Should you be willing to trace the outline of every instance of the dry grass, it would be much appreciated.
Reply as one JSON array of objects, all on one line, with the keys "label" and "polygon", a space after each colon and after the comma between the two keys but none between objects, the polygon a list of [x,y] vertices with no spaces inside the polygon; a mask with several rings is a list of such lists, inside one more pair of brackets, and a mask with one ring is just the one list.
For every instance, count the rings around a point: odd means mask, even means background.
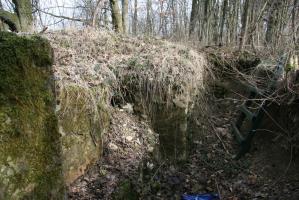
[{"label": "dry grass", "polygon": [[[97,31],[89,28],[82,30],[71,30],[56,32],[50,32],[44,35],[51,43],[54,48],[55,56],[55,61],[54,65],[56,82],[58,91],[70,85],[75,85],[84,88],[88,91],[92,88],[101,87],[109,88],[108,102],[112,95],[119,92],[125,87],[132,94],[138,92],[142,92],[143,100],[145,104],[155,101],[157,97],[168,105],[170,103],[187,104],[193,101],[196,96],[204,93],[205,85],[208,75],[212,74],[209,70],[205,56],[187,47],[156,39],[142,38],[134,38],[122,36],[106,31]],[[89,95],[84,95],[92,101],[94,99]]]}]

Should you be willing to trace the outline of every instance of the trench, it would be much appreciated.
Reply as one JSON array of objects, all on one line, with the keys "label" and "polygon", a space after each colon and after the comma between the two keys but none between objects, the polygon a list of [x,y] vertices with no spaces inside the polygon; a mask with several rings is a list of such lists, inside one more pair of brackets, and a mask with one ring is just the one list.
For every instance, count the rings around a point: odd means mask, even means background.
[{"label": "trench", "polygon": [[[241,85],[230,79],[224,79],[221,83],[217,82],[210,87],[207,99],[209,99],[208,103],[196,102],[192,106],[192,111],[187,114],[185,109],[176,105],[170,108],[165,105],[156,103],[150,109],[139,104],[140,96],[131,96],[125,93],[123,100],[113,99],[114,112],[111,129],[107,133],[108,140],[104,144],[104,153],[97,165],[92,167],[89,172],[78,179],[70,186],[69,195],[71,199],[180,199],[183,194],[194,194],[219,193],[223,199],[229,199],[233,197],[244,199],[253,198],[297,198],[298,192],[298,161],[294,160],[289,149],[281,150],[283,138],[275,142],[275,136],[268,133],[268,131],[278,131],[279,127],[274,127],[272,119],[266,117],[259,132],[254,140],[250,153],[240,160],[234,160],[233,156],[237,153],[238,146],[231,132],[231,120],[236,118],[237,109],[244,100],[247,92]],[[145,124],[150,131],[143,130],[143,133],[154,133],[155,143],[152,147],[147,147],[148,143],[142,143],[148,151],[141,151],[143,155],[130,164],[132,154],[137,153],[133,146],[128,145],[128,137],[124,143],[113,139],[113,132],[127,126],[131,120],[131,127],[139,127]],[[272,105],[269,109],[269,115],[273,117],[277,112],[284,116],[297,106],[296,100],[291,106]],[[240,60],[237,66],[243,70],[254,69],[260,62],[254,59],[247,62]],[[280,117],[274,119],[280,124],[283,124],[285,131],[291,123],[284,123]],[[282,190],[280,184],[288,183]],[[119,131],[116,136],[127,134]],[[115,162],[126,163],[112,166]],[[289,119],[293,119],[297,114],[293,114]],[[149,110],[155,114],[145,113]],[[121,154],[119,148],[124,150]],[[127,118],[127,123],[122,121]],[[117,148],[110,143],[116,144]],[[101,171],[105,171],[104,175]]]},{"label": "trench", "polygon": [[[123,69],[112,74],[107,67],[98,63],[92,66],[94,71],[106,73],[105,81],[113,84],[95,84],[99,77],[94,80],[86,79],[81,86],[76,78],[87,67],[79,68],[82,64],[72,63],[72,56],[67,49],[75,45],[63,35],[63,42],[59,43],[58,36],[48,36],[57,58],[53,60],[53,50],[47,41],[39,37],[19,37],[10,33],[4,35],[0,34],[0,47],[8,50],[0,53],[1,60],[0,83],[0,126],[1,139],[0,172],[0,199],[45,199],[64,199],[66,194],[69,199],[180,199],[183,194],[218,193],[222,199],[255,199],[281,197],[285,199],[298,199],[298,163],[292,147],[290,152],[288,140],[283,137],[276,139],[276,135],[263,130],[255,138],[251,152],[239,160],[234,160],[233,156],[238,146],[231,133],[230,125],[246,95],[244,88],[229,75],[222,72],[234,67],[245,73],[251,73],[259,63],[258,59],[247,54],[235,55],[229,59],[219,56],[214,52],[206,52],[206,56],[184,47],[155,42],[153,48],[160,45],[165,49],[159,49],[157,54],[151,55],[151,48],[144,55],[140,55],[141,61],[130,55],[123,60],[111,64]],[[298,102],[296,99],[290,104],[279,105],[275,104],[268,110],[271,116],[281,113],[276,119],[282,127],[269,127],[274,124],[269,118],[264,121],[263,129],[278,132],[282,129],[294,135],[298,128],[296,123]],[[162,72],[150,74],[160,62],[156,55],[168,51],[168,60],[163,65],[163,70],[176,75],[161,78]],[[214,74],[218,81],[214,81],[203,69],[206,64],[214,66]],[[133,48],[124,44],[132,44],[144,51],[144,46],[135,41],[112,44],[115,45],[123,44],[125,49]],[[107,41],[119,40],[105,35]],[[71,65],[75,65],[78,69],[68,70]],[[101,49],[97,55],[104,53]],[[180,71],[183,65],[185,71]],[[59,72],[55,74],[53,68]],[[159,76],[151,77],[147,74]],[[115,53],[125,54],[121,51]]]}]

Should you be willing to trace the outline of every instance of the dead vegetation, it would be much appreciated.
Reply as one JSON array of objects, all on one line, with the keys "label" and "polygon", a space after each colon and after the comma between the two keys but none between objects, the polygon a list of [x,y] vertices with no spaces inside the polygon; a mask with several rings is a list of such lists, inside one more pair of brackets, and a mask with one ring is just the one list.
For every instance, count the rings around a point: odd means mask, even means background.
[{"label": "dead vegetation", "polygon": [[[298,113],[294,108],[298,103],[299,88],[298,63],[294,59],[295,52],[288,52],[282,55],[276,55],[276,59],[272,56],[262,54],[258,56],[257,55],[246,51],[242,54],[232,51],[228,51],[218,50],[218,52],[209,52],[210,63],[211,62],[218,67],[215,67],[216,80],[213,84],[227,92],[231,92],[234,93],[234,97],[230,96],[231,100],[239,102],[245,102],[248,98],[249,88],[255,88],[260,91],[263,91],[263,95],[257,98],[251,107],[254,109],[258,109],[263,102],[268,102],[269,105],[266,112],[266,121],[261,129],[273,133],[274,137],[281,139],[281,146],[291,151],[299,151],[292,149],[298,146],[298,134],[292,130],[296,130],[296,121]],[[274,81],[278,63],[281,63],[284,71],[277,81]]]},{"label": "dead vegetation", "polygon": [[[55,66],[55,76],[58,88],[63,87],[71,83],[86,88],[93,88],[97,86],[109,87],[114,94],[112,95],[120,95],[122,84],[134,84],[141,91],[145,92],[148,98],[160,96],[162,100],[169,103],[173,101],[179,95],[186,94],[186,102],[190,101],[196,94],[200,94],[199,90],[204,90],[207,73],[211,74],[212,70],[208,71],[207,62],[204,54],[200,54],[189,48],[164,41],[153,39],[143,38],[131,38],[117,35],[113,33],[105,31],[96,31],[92,29],[83,29],[85,30],[75,31],[70,30],[66,31],[48,33],[45,35],[51,42],[54,48],[56,59]],[[137,91],[125,91],[132,94]]]}]

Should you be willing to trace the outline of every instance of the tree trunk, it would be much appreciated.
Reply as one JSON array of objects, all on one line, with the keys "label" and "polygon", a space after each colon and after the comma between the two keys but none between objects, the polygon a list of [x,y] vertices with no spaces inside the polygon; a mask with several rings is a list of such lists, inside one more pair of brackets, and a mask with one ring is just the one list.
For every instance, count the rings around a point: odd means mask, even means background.
[{"label": "tree trunk", "polygon": [[190,19],[189,34],[189,36],[192,36],[194,32],[196,23],[198,18],[198,14],[199,4],[198,0],[193,0],[192,3],[192,7]]},{"label": "tree trunk", "polygon": [[242,24],[240,38],[239,50],[242,50],[246,40],[246,34],[248,19],[248,14],[249,4],[249,0],[245,0],[243,13],[242,16]]},{"label": "tree trunk", "polygon": [[172,20],[172,32],[173,36],[177,36],[178,32],[179,32],[178,13],[177,4],[177,0],[172,0],[171,3]]},{"label": "tree trunk", "polygon": [[133,21],[133,25],[132,29],[133,29],[132,31],[134,35],[137,35],[137,25],[138,11],[137,9],[138,5],[138,0],[135,0],[134,3],[134,10]]},{"label": "tree trunk", "polygon": [[254,47],[255,33],[254,27],[256,22],[256,18],[258,13],[258,8],[256,7],[257,1],[258,0],[254,0],[250,6],[251,7],[250,10],[249,18],[248,23],[248,29],[249,31],[247,32],[248,36],[248,44],[249,44],[253,47]]},{"label": "tree trunk", "polygon": [[236,24],[237,18],[237,0],[232,0],[234,1],[230,1],[230,10],[231,10],[230,14],[230,18],[229,22],[230,21],[229,30],[230,34],[229,32],[230,37],[229,39],[231,44],[235,43],[236,33],[236,28],[237,22]]},{"label": "tree trunk", "polygon": [[109,20],[108,12],[109,7],[109,3],[107,0],[104,4],[104,9],[105,7],[104,12],[104,23],[105,27],[108,27],[109,23],[109,22],[108,18]]},{"label": "tree trunk", "polygon": [[205,0],[204,3],[204,10],[203,15],[204,21],[203,26],[202,28],[204,32],[203,33],[203,37],[204,35],[203,41],[205,45],[209,44],[210,36],[209,38],[210,24],[209,17],[210,13],[209,10],[209,6],[210,0]]},{"label": "tree trunk", "polygon": [[213,30],[213,39],[212,39],[214,44],[217,44],[219,36],[219,32],[217,26],[218,28],[219,16],[219,4],[217,0],[215,0],[213,3],[213,14],[212,12],[213,16],[212,24]]},{"label": "tree trunk", "polygon": [[277,27],[278,21],[278,13],[279,1],[281,0],[278,0],[274,1],[270,9],[269,10],[269,18],[267,23],[267,27],[265,39],[266,45],[271,45],[271,44],[273,41],[273,36],[275,33],[275,28]]},{"label": "tree trunk", "polygon": [[118,0],[110,0],[111,9],[112,17],[112,23],[116,32],[122,33],[123,31],[122,19],[121,16],[119,7],[118,2]]},{"label": "tree trunk", "polygon": [[188,4],[187,0],[184,0],[184,5],[183,16],[184,30],[185,35],[188,35],[188,26],[189,22],[188,15]]},{"label": "tree trunk", "polygon": [[299,0],[294,0],[292,14],[292,26],[293,38],[292,38],[295,45],[298,46],[298,44],[296,45],[297,38],[296,31],[296,26],[295,28],[296,23],[295,25],[296,11],[297,9],[296,8],[298,1]]},{"label": "tree trunk", "polygon": [[241,4],[239,0],[234,1],[236,2],[235,5],[235,14],[236,18],[234,24],[234,40],[237,46],[239,40],[238,36],[239,26],[240,21],[239,16],[241,12],[240,4]]},{"label": "tree trunk", "polygon": [[14,13],[9,12],[4,10],[0,7],[0,19],[3,23],[7,24],[10,30],[13,31],[17,32],[21,31],[26,32],[30,32],[32,29],[33,21],[31,0],[12,0],[12,1],[14,5]]},{"label": "tree trunk", "polygon": [[128,32],[128,26],[127,28],[128,24],[128,0],[122,0],[122,20],[123,28],[123,32],[126,33]]},{"label": "tree trunk", "polygon": [[223,3],[222,11],[222,15],[220,27],[220,33],[219,44],[223,44],[223,38],[224,26],[226,19],[227,8],[228,0],[224,0]]},{"label": "tree trunk", "polygon": [[15,5],[15,13],[17,14],[20,26],[20,31],[28,32],[32,30],[33,21],[32,8],[31,0],[12,0],[12,1]]},{"label": "tree trunk", "polygon": [[152,2],[151,0],[147,0],[146,9],[147,10],[146,13],[146,34],[151,35],[152,33],[152,23],[151,16],[152,18],[151,12],[152,6]]}]

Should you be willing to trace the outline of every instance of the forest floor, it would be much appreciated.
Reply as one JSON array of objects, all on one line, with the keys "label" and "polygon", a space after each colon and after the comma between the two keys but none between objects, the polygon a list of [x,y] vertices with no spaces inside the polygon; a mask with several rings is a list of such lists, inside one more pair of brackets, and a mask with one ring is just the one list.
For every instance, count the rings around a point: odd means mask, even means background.
[{"label": "forest floor", "polygon": [[152,142],[157,137],[146,121],[119,108],[115,108],[112,117],[111,127],[104,139],[104,151],[102,156],[96,164],[90,167],[88,171],[74,182],[69,188],[69,199],[180,199],[182,194],[219,193],[221,199],[235,200],[248,199],[299,199],[299,163],[290,152],[282,150],[278,143],[274,141],[269,134],[261,134],[256,136],[250,153],[236,162],[232,157],[237,151],[238,147],[231,133],[230,124],[231,120],[235,118],[236,109],[238,102],[222,98],[213,100],[214,109],[211,118],[214,124],[214,131],[193,141],[193,149],[186,163],[176,165],[164,162],[158,162],[154,156]]}]

